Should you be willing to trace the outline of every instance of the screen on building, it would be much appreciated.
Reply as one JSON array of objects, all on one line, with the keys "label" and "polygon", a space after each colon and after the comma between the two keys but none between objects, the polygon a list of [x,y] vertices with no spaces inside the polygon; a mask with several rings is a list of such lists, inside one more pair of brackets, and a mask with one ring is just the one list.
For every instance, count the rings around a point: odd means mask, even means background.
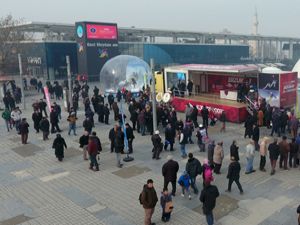
[{"label": "screen on building", "polygon": [[118,55],[119,55],[118,42],[118,31],[117,24],[107,23],[85,22],[77,22],[76,25],[77,56],[78,60],[78,71],[79,75],[83,75],[87,76],[89,80],[99,80],[100,72],[104,64],[110,59]]}]

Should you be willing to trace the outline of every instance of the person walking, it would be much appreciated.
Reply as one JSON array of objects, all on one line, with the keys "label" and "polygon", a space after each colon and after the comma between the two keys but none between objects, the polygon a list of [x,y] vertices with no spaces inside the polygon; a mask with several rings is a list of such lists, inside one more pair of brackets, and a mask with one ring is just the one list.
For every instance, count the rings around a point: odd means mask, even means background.
[{"label": "person walking", "polygon": [[280,157],[279,166],[280,168],[284,168],[284,170],[288,170],[287,165],[288,157],[290,150],[290,146],[288,142],[287,143],[287,138],[288,137],[284,136],[283,135],[282,140],[279,144]]},{"label": "person walking", "polygon": [[239,159],[239,150],[238,152],[239,146],[237,144],[236,140],[233,140],[232,145],[230,147],[230,158],[235,157],[233,158],[237,161],[239,161],[240,157]]},{"label": "person walking", "polygon": [[265,136],[260,144],[259,151],[260,149],[260,171],[266,172],[265,166],[266,162],[267,148],[268,142],[268,138],[266,137]]},{"label": "person walking", "polygon": [[246,147],[246,159],[247,161],[246,170],[245,174],[249,174],[255,172],[255,170],[253,168],[253,163],[254,159],[255,151],[254,141],[252,139],[249,144]]},{"label": "person walking", "polygon": [[86,117],[86,118],[83,122],[84,131],[86,131],[90,134],[91,134],[93,126],[93,124],[89,117]]},{"label": "person walking", "polygon": [[213,166],[213,158],[215,145],[215,141],[213,140],[211,140],[211,141],[208,145],[207,157],[209,165],[212,166]]},{"label": "person walking", "polygon": [[214,223],[213,209],[214,209],[216,205],[216,200],[218,196],[219,198],[219,193],[218,189],[215,185],[211,185],[211,182],[206,181],[203,189],[201,192],[200,196],[200,200],[203,204],[202,209],[203,209],[203,213],[206,217],[207,224],[209,225],[213,225]]},{"label": "person walking", "polygon": [[78,118],[76,116],[75,112],[70,112],[72,113],[68,116],[67,120],[69,123],[69,127],[68,136],[69,134],[70,136],[72,129],[75,136],[77,135],[76,132],[76,122]]},{"label": "person walking", "polygon": [[292,168],[292,167],[295,168],[297,167],[297,162],[299,147],[296,142],[295,138],[292,138],[292,143],[291,141],[290,146],[289,163],[289,167]]},{"label": "person walking", "polygon": [[202,173],[202,168],[201,164],[199,160],[195,158],[194,157],[192,153],[190,153],[189,152],[188,157],[189,158],[186,164],[186,170],[190,178],[190,180],[191,186],[194,191],[195,194],[198,194],[198,189],[196,185],[196,177]]},{"label": "person walking", "polygon": [[240,194],[243,194],[243,190],[241,185],[239,181],[240,176],[240,172],[241,168],[240,163],[233,157],[231,157],[231,163],[229,164],[227,178],[228,180],[229,178],[228,187],[226,191],[227,192],[231,192],[231,187],[233,182],[235,182],[239,188]]},{"label": "person walking", "polygon": [[176,192],[176,185],[177,177],[177,173],[179,169],[179,165],[177,161],[173,160],[173,156],[172,155],[168,155],[167,158],[167,162],[163,165],[162,170],[162,174],[164,178],[164,189],[166,189],[167,188],[169,183],[171,182],[172,186],[172,195],[175,196]]},{"label": "person walking", "polygon": [[36,131],[36,133],[39,133],[40,127],[39,125],[41,120],[42,120],[42,113],[37,110],[35,110],[32,115],[32,119],[34,124],[34,128]]},{"label": "person walking", "polygon": [[276,164],[280,153],[279,149],[278,140],[277,138],[274,138],[273,144],[272,142],[268,147],[269,155],[271,166],[272,170],[271,168],[271,174],[269,175],[274,175],[275,173]]},{"label": "person walking", "polygon": [[57,134],[55,139],[54,140],[52,147],[54,150],[55,148],[55,155],[60,162],[63,161],[64,155],[64,148],[68,148],[67,147],[66,143],[63,137],[59,134]]},{"label": "person walking", "polygon": [[206,128],[208,128],[208,120],[209,112],[206,106],[204,105],[201,111],[202,118],[203,122],[203,126]]},{"label": "person walking", "polygon": [[88,147],[87,147],[90,159],[90,165],[89,169],[95,171],[99,171],[99,165],[97,161],[98,150],[97,145],[97,144],[93,138],[93,137],[90,136],[88,140]]},{"label": "person walking", "polygon": [[44,116],[40,122],[39,126],[41,130],[43,133],[43,140],[46,141],[44,140],[49,140],[48,135],[49,137],[50,125],[49,120],[45,117]]},{"label": "person walking", "polygon": [[59,120],[58,117],[58,113],[55,109],[54,107],[50,108],[52,109],[50,113],[50,117],[51,129],[51,133],[61,132],[61,131],[58,125]]},{"label": "person walking", "polygon": [[26,118],[23,118],[20,124],[19,128],[21,136],[22,142],[22,144],[27,144],[29,130],[28,127],[29,129],[29,124],[27,122]]},{"label": "person walking", "polygon": [[169,193],[167,188],[164,188],[162,193],[161,196],[160,200],[160,204],[162,208],[162,216],[161,220],[164,222],[168,222],[170,220],[171,214],[171,213],[173,209],[172,197],[170,193]]},{"label": "person walking", "polygon": [[147,184],[145,184],[139,198],[140,202],[143,206],[145,214],[144,221],[144,225],[155,225],[155,223],[152,223],[151,219],[155,209],[156,203],[157,205],[158,199],[157,194],[153,185],[153,181],[152,179],[148,179],[147,182]]},{"label": "person walking", "polygon": [[42,100],[44,99],[40,99],[39,106],[40,113],[43,113],[44,111],[45,117],[48,117],[46,109],[47,105],[47,103]]},{"label": "person walking", "polygon": [[259,150],[259,146],[258,141],[259,141],[260,133],[259,127],[256,123],[254,126],[253,124],[253,132],[252,139],[254,142],[255,146],[255,150],[257,151]]},{"label": "person walking", "polygon": [[7,131],[7,132],[11,131],[9,130],[12,129],[11,124],[11,113],[8,108],[5,108],[5,109],[2,114],[2,118],[4,119],[6,125]]},{"label": "person walking", "polygon": [[223,146],[223,142],[219,142],[216,146],[214,150],[213,160],[214,166],[214,172],[217,174],[221,174],[220,170],[222,165],[222,163],[224,156]]},{"label": "person walking", "polygon": [[163,146],[161,136],[160,138],[159,132],[157,129],[152,136],[151,138],[153,146],[153,151],[152,149],[153,154],[152,159],[156,159],[156,160],[160,159],[159,155],[162,150]]},{"label": "person walking", "polygon": [[132,127],[128,124],[130,123],[126,123],[125,125],[126,129],[126,135],[128,143],[128,153],[131,154],[133,153],[133,141],[135,137],[133,131]]},{"label": "person walking", "polygon": [[180,177],[178,181],[178,183],[181,187],[182,188],[182,192],[181,196],[184,197],[185,197],[185,192],[189,193],[188,194],[189,201],[190,200],[191,200],[190,183],[190,178],[187,172],[188,171],[184,171]]},{"label": "person walking", "polygon": [[219,120],[220,120],[221,123],[222,121],[222,126],[220,130],[220,132],[226,132],[226,114],[224,110],[222,112]]},{"label": "person walking", "polygon": [[83,158],[84,160],[88,160],[87,155],[88,150],[89,134],[87,131],[84,131],[84,133],[80,138],[79,140],[80,148],[84,149],[83,150]]}]

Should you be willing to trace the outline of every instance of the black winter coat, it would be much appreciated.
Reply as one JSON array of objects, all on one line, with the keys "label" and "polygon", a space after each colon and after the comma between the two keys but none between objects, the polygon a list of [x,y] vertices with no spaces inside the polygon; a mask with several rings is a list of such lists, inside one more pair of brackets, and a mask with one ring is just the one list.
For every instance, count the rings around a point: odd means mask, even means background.
[{"label": "black winter coat", "polygon": [[235,145],[231,145],[230,148],[230,157],[234,157],[236,161],[239,161],[239,155],[238,148],[240,148]]},{"label": "black winter coat", "polygon": [[173,127],[169,128],[167,127],[165,130],[165,139],[170,142],[173,143],[174,143],[174,138],[175,140],[176,133],[175,129],[171,128]]},{"label": "black winter coat", "polygon": [[231,162],[228,168],[227,180],[228,179],[236,180],[240,178],[240,169],[241,171],[240,163],[236,161],[232,162]]},{"label": "black winter coat", "polygon": [[202,168],[201,164],[199,160],[195,158],[191,158],[193,159],[189,159],[186,165],[186,170],[188,174],[191,178],[194,178],[198,175],[202,173]]},{"label": "black winter coat", "polygon": [[219,195],[219,192],[217,187],[213,185],[207,185],[209,186],[205,186],[203,190],[201,192],[200,196],[200,200],[203,204],[203,212],[206,216],[206,214],[210,214],[215,207],[216,203],[216,199]]},{"label": "black winter coat", "polygon": [[55,154],[57,158],[64,158],[64,147],[67,148],[67,146],[65,141],[62,137],[58,137],[54,140],[52,148],[56,149],[55,150]]},{"label": "black winter coat", "polygon": [[43,119],[41,120],[39,125],[41,130],[44,132],[49,132],[50,124],[48,119]]},{"label": "black winter coat", "polygon": [[170,160],[164,164],[162,168],[162,174],[164,177],[165,181],[168,181],[173,182],[177,180],[177,173],[179,169],[179,163],[173,160]]},{"label": "black winter coat", "polygon": [[280,153],[279,149],[279,145],[276,143],[271,143],[268,148],[269,152],[269,156],[271,160],[277,160],[279,156]]}]

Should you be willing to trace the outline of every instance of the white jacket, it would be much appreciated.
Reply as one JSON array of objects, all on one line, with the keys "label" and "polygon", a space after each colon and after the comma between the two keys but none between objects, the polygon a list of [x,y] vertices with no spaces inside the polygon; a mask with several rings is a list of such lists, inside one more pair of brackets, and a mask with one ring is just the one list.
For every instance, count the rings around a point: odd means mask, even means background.
[{"label": "white jacket", "polygon": [[12,111],[11,113],[11,117],[14,121],[18,121],[21,120],[21,112],[19,111]]},{"label": "white jacket", "polygon": [[246,158],[249,158],[254,157],[255,150],[255,146],[252,144],[248,144],[246,147]]}]

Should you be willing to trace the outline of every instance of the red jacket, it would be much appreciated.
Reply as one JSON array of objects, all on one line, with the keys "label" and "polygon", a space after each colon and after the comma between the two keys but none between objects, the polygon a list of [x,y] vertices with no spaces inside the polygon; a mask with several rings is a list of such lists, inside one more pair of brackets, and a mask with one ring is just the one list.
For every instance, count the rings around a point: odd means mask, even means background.
[{"label": "red jacket", "polygon": [[98,153],[97,144],[93,141],[91,142],[89,142],[88,147],[88,151],[89,155],[97,155]]}]

